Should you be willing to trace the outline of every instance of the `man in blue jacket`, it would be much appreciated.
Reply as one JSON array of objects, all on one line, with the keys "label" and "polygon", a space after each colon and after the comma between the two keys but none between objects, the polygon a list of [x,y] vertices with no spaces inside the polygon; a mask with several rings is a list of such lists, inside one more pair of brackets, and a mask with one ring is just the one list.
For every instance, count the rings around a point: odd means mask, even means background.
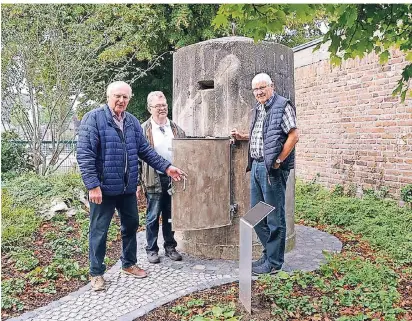
[{"label": "man in blue jacket", "polygon": [[106,267],[104,263],[107,235],[110,223],[116,208],[120,216],[123,251],[121,258],[123,272],[138,278],[143,278],[147,276],[146,272],[137,266],[137,253],[136,231],[139,226],[136,193],[138,177],[138,158],[143,160],[155,169],[163,172],[175,180],[180,180],[184,173],[155,152],[145,139],[141,126],[136,117],[126,111],[132,92],[131,88],[126,82],[119,81],[109,84],[107,90],[107,104],[88,112],[83,118],[80,126],[77,147],[77,159],[84,184],[89,192],[90,209],[89,252],[91,283],[92,289],[96,291],[105,290],[105,281],[103,277]]},{"label": "man in blue jacket", "polygon": [[271,213],[254,228],[264,249],[260,259],[252,263],[252,274],[275,273],[280,270],[284,262],[286,234],[285,203],[286,185],[290,169],[294,168],[295,153],[293,148],[298,141],[298,132],[296,124],[296,112],[294,107],[288,99],[277,94],[274,89],[274,85],[269,75],[262,73],[255,75],[252,81],[252,90],[257,102],[254,108],[249,134],[240,134],[236,128],[231,131],[231,135],[238,140],[249,140],[248,165],[246,171],[251,171],[251,188],[250,192],[251,208],[261,201],[276,207]]}]

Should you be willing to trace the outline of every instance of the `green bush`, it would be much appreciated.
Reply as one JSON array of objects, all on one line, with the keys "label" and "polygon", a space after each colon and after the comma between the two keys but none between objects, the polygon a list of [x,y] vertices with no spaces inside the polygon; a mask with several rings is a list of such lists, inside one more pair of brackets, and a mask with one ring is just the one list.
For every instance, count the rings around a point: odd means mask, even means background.
[{"label": "green bush", "polygon": [[344,194],[344,188],[341,184],[337,184],[334,188],[333,190],[333,194],[336,196],[343,196]]},{"label": "green bush", "polygon": [[20,279],[9,279],[5,280],[2,280],[1,285],[2,294],[1,297],[1,309],[12,309],[17,311],[21,311],[24,307],[23,303],[16,297],[23,292],[25,285],[25,281]]},{"label": "green bush", "polygon": [[138,213],[139,217],[139,226],[144,227],[146,226],[146,212],[144,211],[142,211]]},{"label": "green bush", "polygon": [[30,271],[37,267],[39,261],[35,256],[33,250],[31,250],[24,248],[20,248],[16,251],[11,252],[11,256],[15,261],[15,266],[17,270],[22,271]]},{"label": "green bush", "polygon": [[401,198],[404,202],[412,204],[412,184],[409,184],[405,186],[401,189]]},{"label": "green bush", "polygon": [[29,157],[25,147],[21,144],[16,142],[19,138],[18,134],[14,131],[6,131],[1,134],[2,147],[1,145],[1,174],[12,172],[20,172],[26,170],[32,169]]},{"label": "green bush", "polygon": [[[325,313],[336,314],[347,307],[351,307],[355,310],[362,311],[369,309],[374,313],[380,313],[388,320],[397,320],[397,316],[405,310],[393,307],[399,302],[400,294],[397,289],[399,278],[395,271],[378,261],[372,261],[353,254],[341,255],[328,255],[326,264],[322,265],[318,272],[309,272],[297,271],[292,274],[282,271],[275,276],[266,275],[259,278],[259,282],[265,284],[264,291],[267,298],[272,302],[272,314],[280,317],[281,319],[291,311],[301,316]],[[300,289],[310,289],[311,296],[296,295]]]},{"label": "green bush", "polygon": [[82,212],[78,212],[75,217],[76,221],[79,225],[80,239],[80,243],[81,249],[83,253],[87,253],[88,251],[88,247],[89,227],[89,218],[86,214]]},{"label": "green bush", "polygon": [[40,219],[36,215],[34,209],[25,205],[14,205],[14,200],[7,190],[2,189],[2,202],[1,206],[2,212],[2,248],[13,245],[21,245],[29,238],[33,236],[33,234],[40,225]]},{"label": "green bush", "polygon": [[60,237],[48,243],[48,247],[50,247],[53,251],[55,253],[55,257],[62,258],[69,258],[76,254],[81,252],[80,240],[78,239],[62,237]]},{"label": "green bush", "polygon": [[80,279],[84,281],[86,281],[89,272],[87,267],[80,267],[79,263],[74,260],[75,259],[59,258],[55,258],[51,264],[51,266],[63,274],[67,281],[68,280],[75,278],[76,279]]},{"label": "green bush", "polygon": [[373,246],[391,256],[400,263],[412,263],[412,211],[407,208],[402,208],[397,205],[395,201],[379,199],[372,195],[363,199],[336,195],[336,193],[330,192],[318,185],[314,186],[314,183],[305,184],[298,181],[296,185],[296,219],[302,219],[313,224],[317,223],[335,225],[346,228],[357,234],[361,234]]},{"label": "green bush", "polygon": [[54,282],[49,282],[47,286],[38,288],[37,291],[37,292],[42,293],[51,294],[55,294],[56,292],[56,290]]},{"label": "green bush", "polygon": [[75,173],[55,174],[47,176],[43,176],[33,173],[26,173],[6,181],[3,185],[7,187],[8,191],[13,197],[15,204],[20,205],[29,203],[33,205],[36,209],[40,209],[45,203],[49,202],[52,198],[57,197],[62,198],[67,204],[72,205],[79,204],[78,197],[78,192],[84,189],[84,186],[79,173]]},{"label": "green bush", "polygon": [[12,309],[18,311],[20,311],[24,309],[24,305],[22,302],[22,301],[15,297],[7,294],[5,294],[1,296],[1,308],[4,309]]},{"label": "green bush", "polygon": [[34,285],[43,284],[48,282],[48,279],[47,279],[42,276],[43,268],[39,266],[37,266],[37,267],[28,273],[27,273],[25,277],[28,282],[32,285]]},{"label": "green bush", "polygon": [[[236,313],[234,302],[226,305],[219,304],[211,306],[205,306],[205,302],[201,299],[187,301],[187,305],[179,305],[175,306],[170,309],[172,313],[182,316],[182,320],[195,321],[211,321],[215,320],[240,321],[242,317],[235,316],[235,311]],[[199,314],[199,307],[202,307],[201,311]]]}]

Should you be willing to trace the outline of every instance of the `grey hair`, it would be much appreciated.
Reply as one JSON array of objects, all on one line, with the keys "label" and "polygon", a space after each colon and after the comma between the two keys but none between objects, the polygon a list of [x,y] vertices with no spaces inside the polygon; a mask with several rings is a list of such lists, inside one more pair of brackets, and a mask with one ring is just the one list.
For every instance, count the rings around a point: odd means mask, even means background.
[{"label": "grey hair", "polygon": [[163,98],[167,99],[162,91],[153,91],[149,93],[147,97],[147,108],[150,112],[150,104],[154,97]]},{"label": "grey hair", "polygon": [[132,94],[132,89],[130,85],[123,81],[117,81],[110,83],[107,88],[106,95],[107,93],[107,97],[109,97],[112,91],[116,88],[121,86],[126,85],[129,89],[130,95],[129,93],[129,98],[131,98]]},{"label": "grey hair", "polygon": [[264,73],[260,73],[256,75],[255,76],[252,81],[252,88],[254,88],[254,87],[257,83],[265,81],[264,82],[268,85],[269,85],[273,84],[272,80],[268,74]]}]

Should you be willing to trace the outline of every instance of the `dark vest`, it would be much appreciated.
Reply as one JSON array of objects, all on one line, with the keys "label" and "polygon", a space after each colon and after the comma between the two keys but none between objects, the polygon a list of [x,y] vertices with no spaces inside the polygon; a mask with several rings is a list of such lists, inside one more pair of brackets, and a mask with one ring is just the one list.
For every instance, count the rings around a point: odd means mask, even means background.
[{"label": "dark vest", "polygon": [[[269,173],[280,153],[287,139],[288,135],[284,133],[281,127],[282,120],[285,108],[288,103],[295,109],[295,106],[286,98],[275,93],[275,99],[273,100],[271,105],[265,106],[266,114],[263,125],[263,148],[265,165]],[[295,157],[295,148],[282,163],[280,168],[286,170],[294,169]],[[251,126],[250,125],[249,137],[250,139],[256,120],[258,102],[253,110]],[[246,170],[247,172],[251,170],[252,162],[253,161],[250,155],[250,144],[249,142],[248,153],[248,164]]]}]

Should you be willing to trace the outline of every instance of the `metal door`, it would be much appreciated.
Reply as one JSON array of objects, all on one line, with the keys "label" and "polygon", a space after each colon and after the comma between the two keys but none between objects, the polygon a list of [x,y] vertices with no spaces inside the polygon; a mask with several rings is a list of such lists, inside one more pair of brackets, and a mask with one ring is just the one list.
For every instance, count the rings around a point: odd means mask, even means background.
[{"label": "metal door", "polygon": [[173,182],[172,209],[172,229],[176,231],[195,230],[214,228],[225,226],[231,224],[230,205],[230,142],[229,138],[177,138],[173,140],[173,164],[186,172],[187,176],[186,180],[178,182]]}]

